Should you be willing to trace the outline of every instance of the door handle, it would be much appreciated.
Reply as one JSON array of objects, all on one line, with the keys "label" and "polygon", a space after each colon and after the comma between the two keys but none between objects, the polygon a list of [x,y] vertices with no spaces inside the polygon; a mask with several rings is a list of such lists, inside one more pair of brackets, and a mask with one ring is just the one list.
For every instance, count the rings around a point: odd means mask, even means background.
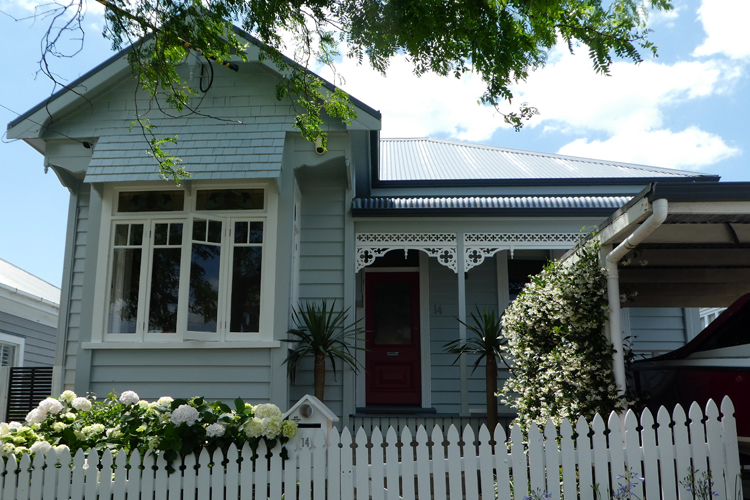
[{"label": "door handle", "polygon": [[387,352],[387,356],[397,356],[400,354],[397,352]]}]

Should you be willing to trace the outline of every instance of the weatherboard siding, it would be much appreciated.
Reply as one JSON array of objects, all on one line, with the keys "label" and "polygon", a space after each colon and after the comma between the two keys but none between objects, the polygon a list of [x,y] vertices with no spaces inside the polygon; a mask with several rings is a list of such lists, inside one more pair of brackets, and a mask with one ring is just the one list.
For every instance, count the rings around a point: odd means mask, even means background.
[{"label": "weatherboard siding", "polygon": [[24,346],[23,367],[29,367],[52,366],[54,362],[56,339],[56,328],[49,326],[17,316],[7,312],[0,311],[0,333],[6,333],[24,338]]},{"label": "weatherboard siding", "polygon": [[649,357],[677,349],[686,343],[686,329],[684,309],[680,308],[628,308],[631,340],[635,353]]},{"label": "weatherboard siding", "polygon": [[230,402],[240,397],[253,404],[268,403],[271,399],[270,349],[220,349],[98,349],[93,351],[91,359],[90,389],[101,397],[113,391],[134,390],[142,399],[153,400],[163,396],[178,398],[187,398],[195,396],[204,396],[209,399]]},{"label": "weatherboard siding", "polygon": [[[314,169],[299,180],[302,193],[300,239],[299,294],[300,304],[310,301],[320,302],[325,299],[330,306],[334,300],[337,308],[344,308],[344,281],[345,213],[347,208],[345,205],[346,187],[338,177],[322,174],[316,177]],[[336,415],[343,415],[343,367],[340,361],[337,362],[335,378],[330,361],[327,361],[325,403]],[[295,383],[290,385],[289,404],[295,404],[303,395],[314,393],[313,380],[313,357],[308,357],[302,361],[296,375]],[[353,321],[353,314],[349,314],[349,321]]]}]

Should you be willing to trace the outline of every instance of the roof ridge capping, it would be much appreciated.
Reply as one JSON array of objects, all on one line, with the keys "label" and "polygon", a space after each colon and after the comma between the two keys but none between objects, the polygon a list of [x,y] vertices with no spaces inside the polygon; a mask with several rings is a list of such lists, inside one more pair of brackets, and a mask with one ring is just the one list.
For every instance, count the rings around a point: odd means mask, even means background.
[{"label": "roof ridge capping", "polygon": [[542,152],[518,149],[473,142],[429,137],[419,138],[380,138],[381,143],[394,142],[429,142],[451,146],[481,149],[514,154],[572,161],[613,166],[641,171],[649,171],[669,174],[677,176],[690,177],[700,180],[718,180],[719,176],[715,174],[700,173],[691,171],[618,161],[582,157]]}]

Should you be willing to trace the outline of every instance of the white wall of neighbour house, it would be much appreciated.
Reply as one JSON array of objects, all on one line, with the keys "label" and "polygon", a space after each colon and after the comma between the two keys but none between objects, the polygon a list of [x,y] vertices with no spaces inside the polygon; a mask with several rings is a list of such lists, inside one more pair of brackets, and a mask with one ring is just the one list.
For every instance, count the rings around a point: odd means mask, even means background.
[{"label": "white wall of neighbour house", "polygon": [[[68,254],[63,285],[64,314],[59,323],[66,334],[60,338],[56,364],[64,366],[62,389],[72,389],[81,394],[92,390],[101,397],[111,391],[135,390],[144,399],[201,395],[211,399],[232,400],[239,396],[255,403],[272,401],[284,407],[289,399],[284,359],[286,350],[283,344],[252,346],[247,341],[238,347],[228,342],[186,342],[181,345],[140,347],[103,341],[95,319],[103,314],[98,296],[109,265],[108,242],[99,242],[99,232],[108,233],[108,215],[102,216],[102,195],[113,182],[126,181],[137,186],[139,181],[153,180],[156,167],[143,168],[144,144],[127,132],[135,109],[133,80],[125,77],[66,116],[57,118],[55,130],[71,137],[86,137],[99,144],[96,178],[107,182],[93,186],[83,181],[72,199],[68,237]],[[281,158],[266,151],[239,158],[240,149],[217,141],[237,136],[248,149],[257,146],[268,147],[266,137],[293,142],[291,106],[275,101],[275,75],[259,65],[246,64],[238,74],[216,67],[217,78],[200,106],[205,117],[166,119],[152,112],[149,117],[161,136],[178,135],[178,144],[172,151],[184,160],[184,168],[196,174],[186,187],[193,190],[209,179],[277,177],[278,213],[268,215],[278,219],[277,240],[263,257],[280,259],[274,278],[277,285],[273,293],[274,340],[287,335],[291,278],[292,215],[294,192],[294,159]],[[302,194],[308,203],[307,238],[308,253],[301,258],[300,299],[327,297],[343,302],[343,277],[340,262],[328,270],[319,259],[340,260],[343,255],[344,182]],[[47,162],[65,175],[71,174],[79,181],[92,172],[86,163],[88,156],[75,154],[77,144],[50,147]],[[224,161],[238,163],[228,172],[204,173]],[[340,376],[337,388],[332,389],[331,396],[341,401]],[[330,256],[318,246],[341,246]],[[140,94],[137,104],[140,111],[147,109],[148,103]],[[332,124],[328,130],[344,129],[341,124]],[[103,159],[113,158],[110,166]]]}]

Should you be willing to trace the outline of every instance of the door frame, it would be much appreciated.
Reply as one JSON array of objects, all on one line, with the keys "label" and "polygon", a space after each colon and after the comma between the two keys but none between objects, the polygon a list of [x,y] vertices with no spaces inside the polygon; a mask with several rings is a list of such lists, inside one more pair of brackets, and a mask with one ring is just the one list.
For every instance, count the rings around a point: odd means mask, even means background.
[{"label": "door frame", "polygon": [[[357,319],[363,326],[365,322],[365,274],[376,272],[419,272],[419,295],[421,368],[422,408],[431,408],[431,369],[429,303],[429,257],[426,253],[419,251],[419,267],[364,268],[357,276],[362,294],[362,307],[357,307]],[[366,407],[366,372],[363,367],[356,376],[355,391],[355,407]],[[357,359],[364,368],[366,360],[366,353],[362,351],[357,351]]]}]

